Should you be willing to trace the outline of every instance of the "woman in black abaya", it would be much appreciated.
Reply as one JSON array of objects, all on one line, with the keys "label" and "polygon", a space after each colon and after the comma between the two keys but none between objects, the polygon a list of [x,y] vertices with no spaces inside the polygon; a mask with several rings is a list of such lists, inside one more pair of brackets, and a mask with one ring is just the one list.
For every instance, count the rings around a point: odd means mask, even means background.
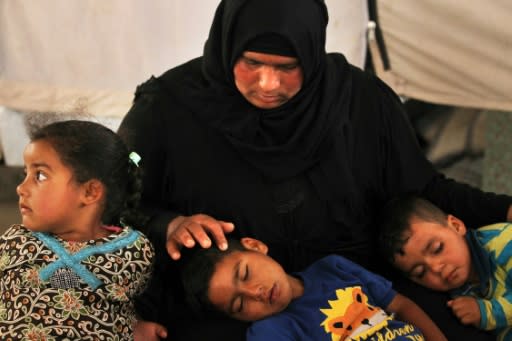
[{"label": "woman in black abaya", "polygon": [[[328,254],[340,254],[386,276],[390,275],[375,253],[378,223],[374,218],[382,205],[392,197],[403,192],[417,192],[475,227],[507,219],[511,198],[481,191],[453,181],[436,172],[418,146],[399,98],[381,81],[349,64],[341,54],[325,53],[327,9],[322,0],[225,0],[219,4],[202,56],[170,70],[157,78],[152,78],[137,88],[134,104],[122,122],[119,132],[130,146],[141,155],[144,172],[144,191],[142,201],[150,218],[145,230],[160,253],[152,286],[139,302],[139,312],[144,319],[159,322],[167,327],[170,340],[207,337],[211,339],[243,339],[244,325],[216,317],[197,321],[182,301],[179,277],[179,263],[170,258],[180,253],[181,246],[223,244],[225,233],[258,238],[269,245],[270,254],[289,271],[295,271]],[[246,62],[248,51],[250,56],[283,57],[298,61],[301,74],[297,92],[274,105],[260,105],[243,86],[250,85],[259,96],[264,92],[251,77],[267,71],[281,83],[274,93],[288,94],[283,87],[288,78],[282,66],[257,64],[249,77],[236,71],[238,63]],[[398,289],[419,303],[450,339],[490,340],[490,336],[473,328],[461,326],[445,305],[446,297],[417,287],[398,277]]]}]

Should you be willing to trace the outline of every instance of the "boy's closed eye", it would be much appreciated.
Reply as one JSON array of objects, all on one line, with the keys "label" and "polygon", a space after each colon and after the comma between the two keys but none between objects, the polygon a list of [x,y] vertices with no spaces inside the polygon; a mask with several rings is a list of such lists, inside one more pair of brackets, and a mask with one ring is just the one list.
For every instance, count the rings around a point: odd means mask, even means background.
[{"label": "boy's closed eye", "polygon": [[239,295],[233,302],[232,309],[232,314],[234,314],[241,313],[243,310],[243,301],[242,296]]},{"label": "boy's closed eye", "polygon": [[417,266],[411,270],[408,274],[409,277],[412,278],[416,279],[420,279],[424,276],[426,271],[424,266],[420,265],[422,266]]},{"label": "boy's closed eye", "polygon": [[[236,273],[235,277],[238,281],[243,282],[247,281],[249,278],[249,268],[248,264],[243,265],[239,263],[237,267],[236,268]],[[241,313],[243,310],[244,302],[243,297],[242,295],[238,295],[233,302],[232,307],[232,309],[231,309],[233,313]]]},{"label": "boy's closed eye", "polygon": [[433,245],[432,252],[434,254],[438,254],[442,252],[444,247],[444,244],[442,242],[438,242]]},{"label": "boy's closed eye", "polygon": [[[408,276],[411,278],[418,279],[418,280],[423,278],[427,271],[426,267],[423,265],[416,265],[412,270],[408,272]],[[429,243],[428,248],[427,246],[428,252],[426,252],[432,255],[439,255],[444,249],[444,243],[439,241],[434,241],[436,242]]]}]

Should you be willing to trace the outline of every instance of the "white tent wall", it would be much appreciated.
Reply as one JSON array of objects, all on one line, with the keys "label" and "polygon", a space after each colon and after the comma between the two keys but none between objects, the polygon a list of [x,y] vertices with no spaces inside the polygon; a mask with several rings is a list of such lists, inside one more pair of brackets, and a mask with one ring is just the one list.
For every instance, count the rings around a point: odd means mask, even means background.
[{"label": "white tent wall", "polygon": [[[21,165],[21,152],[28,139],[24,131],[23,118],[12,116],[30,112],[57,112],[65,114],[71,112],[78,107],[93,116],[97,120],[115,129],[130,107],[135,87],[153,75],[157,76],[171,67],[201,55],[218,0],[153,0],[149,1],[129,0],[42,0],[34,1],[0,0],[0,106],[4,107],[0,112],[0,139],[6,163],[12,165]],[[367,1],[339,0],[327,0],[330,17],[327,35],[327,51],[343,52],[353,64],[363,67],[366,50],[365,34],[367,18]]]},{"label": "white tent wall", "polygon": [[429,102],[459,106],[512,111],[512,0],[466,0],[462,2],[458,0],[375,0],[377,7],[379,29],[381,30],[389,63],[389,68],[384,68],[382,57],[383,51],[379,50],[371,32],[369,42],[371,55],[378,76],[384,80],[400,95]]},{"label": "white tent wall", "polygon": [[147,1],[126,0],[53,0],[31,1],[0,0],[0,54],[0,104],[21,111],[68,111],[73,109],[78,99],[92,114],[100,116],[122,116],[129,108],[135,87],[151,75],[158,75],[169,67],[199,55],[208,31],[208,22],[211,22],[217,1],[195,0],[170,1],[166,0]]}]

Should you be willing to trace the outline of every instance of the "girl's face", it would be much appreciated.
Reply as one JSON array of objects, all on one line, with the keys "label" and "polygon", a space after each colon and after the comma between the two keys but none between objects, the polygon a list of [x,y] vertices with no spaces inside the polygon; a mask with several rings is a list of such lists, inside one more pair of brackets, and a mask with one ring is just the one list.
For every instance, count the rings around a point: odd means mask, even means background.
[{"label": "girl's face", "polygon": [[33,231],[50,232],[57,234],[61,234],[77,227],[76,223],[81,215],[83,187],[74,180],[72,170],[61,162],[60,157],[50,143],[44,140],[37,140],[28,144],[24,151],[24,168],[26,175],[23,181],[17,187],[17,193],[19,197],[19,206],[22,218],[22,222],[25,227]]}]

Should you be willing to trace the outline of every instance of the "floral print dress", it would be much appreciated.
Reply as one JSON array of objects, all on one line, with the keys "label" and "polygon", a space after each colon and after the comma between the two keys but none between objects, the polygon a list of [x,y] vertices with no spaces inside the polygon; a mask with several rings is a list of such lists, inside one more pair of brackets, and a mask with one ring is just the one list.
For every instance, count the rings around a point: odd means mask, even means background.
[{"label": "floral print dress", "polygon": [[50,341],[65,340],[133,340],[133,326],[136,319],[133,301],[133,297],[143,291],[150,277],[154,252],[152,245],[144,235],[128,227],[123,228],[107,237],[85,242],[71,242],[63,240],[50,234],[30,231],[21,225],[12,225],[0,238],[0,340]]}]

